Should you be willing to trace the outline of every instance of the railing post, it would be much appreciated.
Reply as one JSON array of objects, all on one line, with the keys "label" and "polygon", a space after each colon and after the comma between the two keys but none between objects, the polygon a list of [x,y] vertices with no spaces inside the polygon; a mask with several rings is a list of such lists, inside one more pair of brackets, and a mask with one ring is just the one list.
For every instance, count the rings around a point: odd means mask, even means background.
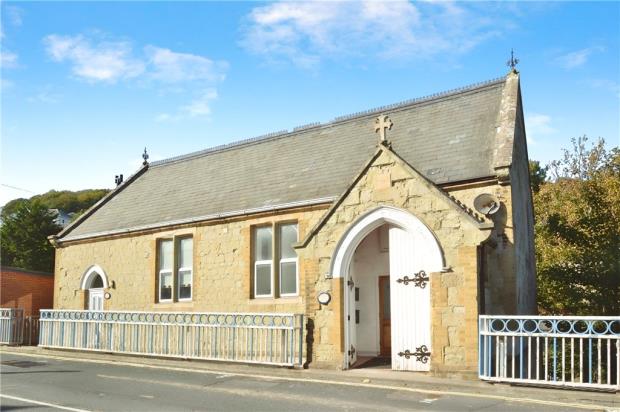
[{"label": "railing post", "polygon": [[300,323],[299,326],[299,353],[298,364],[303,367],[303,345],[305,325],[304,324],[304,315],[300,313],[299,318]]}]

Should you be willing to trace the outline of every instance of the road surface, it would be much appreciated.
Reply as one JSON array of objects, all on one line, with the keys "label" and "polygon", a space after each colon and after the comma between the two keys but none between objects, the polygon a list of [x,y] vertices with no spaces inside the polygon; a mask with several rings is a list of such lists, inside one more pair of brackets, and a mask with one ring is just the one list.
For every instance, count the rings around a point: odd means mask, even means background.
[{"label": "road surface", "polygon": [[514,401],[494,397],[420,393],[397,387],[390,388],[372,387],[361,382],[359,384],[310,381],[277,377],[193,371],[191,363],[187,362],[187,370],[180,368],[159,369],[110,363],[93,363],[47,357],[24,356],[3,352],[1,359],[1,375],[0,401],[2,411],[34,411],[57,410],[86,411],[299,411],[380,411],[385,412],[415,410],[434,411],[476,411],[480,410],[523,411],[562,411],[571,410],[570,406]]}]

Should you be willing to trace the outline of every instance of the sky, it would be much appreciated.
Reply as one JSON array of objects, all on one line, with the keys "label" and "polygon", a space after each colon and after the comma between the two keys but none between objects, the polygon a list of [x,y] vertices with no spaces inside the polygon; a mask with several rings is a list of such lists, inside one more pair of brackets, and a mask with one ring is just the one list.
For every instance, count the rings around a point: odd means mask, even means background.
[{"label": "sky", "polygon": [[511,48],[519,60],[529,156],[544,163],[561,157],[561,149],[570,147],[570,139],[584,134],[593,139],[604,137],[609,147],[620,145],[620,2],[412,2],[397,0],[385,2],[19,2],[4,1],[0,4],[1,126],[0,206],[12,199],[57,190],[113,188],[115,174],[132,175],[141,164],[144,147],[153,161],[315,122],[327,122],[339,116],[505,76]]}]

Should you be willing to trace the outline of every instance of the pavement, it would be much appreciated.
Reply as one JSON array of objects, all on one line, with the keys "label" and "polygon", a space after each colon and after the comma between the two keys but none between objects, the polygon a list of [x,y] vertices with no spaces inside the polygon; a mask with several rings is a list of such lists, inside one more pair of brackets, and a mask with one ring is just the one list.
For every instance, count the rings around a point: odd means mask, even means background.
[{"label": "pavement", "polygon": [[414,410],[460,411],[469,410],[536,411],[600,410],[620,412],[620,394],[514,386],[456,379],[437,378],[417,373],[399,372],[383,369],[359,369],[348,371],[309,369],[305,370],[253,365],[140,357],[100,353],[51,350],[34,347],[1,347],[0,352],[0,410],[134,411],[176,411],[199,410],[228,411],[395,411]]}]

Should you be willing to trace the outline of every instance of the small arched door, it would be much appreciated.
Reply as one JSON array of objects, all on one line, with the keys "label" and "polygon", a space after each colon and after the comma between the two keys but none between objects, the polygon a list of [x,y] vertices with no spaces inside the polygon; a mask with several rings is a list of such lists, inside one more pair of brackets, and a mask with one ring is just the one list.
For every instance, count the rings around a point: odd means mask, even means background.
[{"label": "small arched door", "polygon": [[104,286],[102,278],[99,274],[95,274],[92,279],[88,288],[88,305],[87,309],[93,311],[103,311],[104,291]]}]

